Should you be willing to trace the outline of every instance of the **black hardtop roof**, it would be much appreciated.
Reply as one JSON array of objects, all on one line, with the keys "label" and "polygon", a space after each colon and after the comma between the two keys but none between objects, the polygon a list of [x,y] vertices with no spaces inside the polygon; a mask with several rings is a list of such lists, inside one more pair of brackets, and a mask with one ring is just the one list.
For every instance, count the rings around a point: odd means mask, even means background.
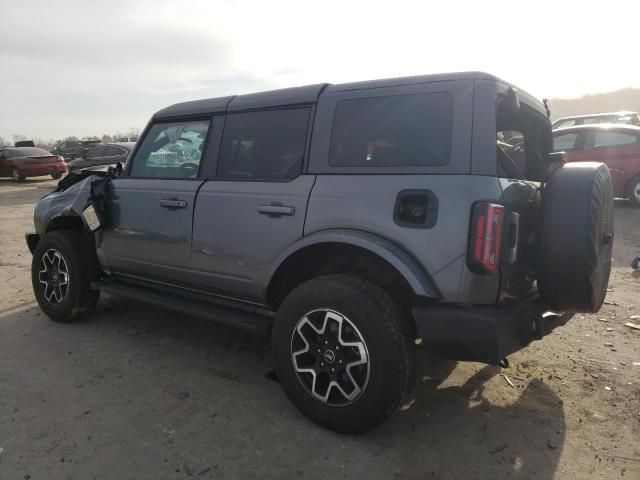
[{"label": "black hardtop roof", "polygon": [[465,80],[486,79],[508,84],[508,83],[492,75],[481,72],[462,72],[402,77],[337,84],[329,84],[325,83],[239,95],[183,102],[172,105],[157,112],[153,117],[159,119],[177,117],[187,115],[203,115],[271,107],[284,105],[311,104],[316,102],[321,94],[335,92],[364,89],[458,80]]}]

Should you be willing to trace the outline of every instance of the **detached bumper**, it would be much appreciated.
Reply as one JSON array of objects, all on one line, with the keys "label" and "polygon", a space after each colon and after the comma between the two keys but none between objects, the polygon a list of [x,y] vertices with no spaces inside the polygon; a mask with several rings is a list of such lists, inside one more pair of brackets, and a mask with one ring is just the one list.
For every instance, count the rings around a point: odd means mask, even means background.
[{"label": "detached bumper", "polygon": [[573,315],[561,315],[545,312],[544,308],[534,303],[523,303],[506,306],[474,306],[468,307],[446,306],[433,306],[417,307],[413,309],[414,318],[423,343],[433,352],[443,358],[454,360],[476,361],[495,365],[508,355],[525,347],[534,340],[542,338],[557,327],[565,324]]}]

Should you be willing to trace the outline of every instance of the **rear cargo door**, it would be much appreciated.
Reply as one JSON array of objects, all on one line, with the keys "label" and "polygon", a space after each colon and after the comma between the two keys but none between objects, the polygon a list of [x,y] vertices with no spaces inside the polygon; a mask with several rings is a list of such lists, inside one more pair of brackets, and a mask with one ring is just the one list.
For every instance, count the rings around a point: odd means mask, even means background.
[{"label": "rear cargo door", "polygon": [[540,183],[544,175],[545,159],[552,147],[552,141],[550,124],[547,117],[534,102],[527,103],[525,98],[520,98],[515,103],[513,95],[506,86],[504,90],[498,93],[496,104],[496,162],[497,174],[503,192],[504,214],[504,222],[502,236],[500,273],[501,277],[499,298],[500,302],[523,299],[535,294],[536,288],[535,273],[538,253],[537,249],[539,225]]}]

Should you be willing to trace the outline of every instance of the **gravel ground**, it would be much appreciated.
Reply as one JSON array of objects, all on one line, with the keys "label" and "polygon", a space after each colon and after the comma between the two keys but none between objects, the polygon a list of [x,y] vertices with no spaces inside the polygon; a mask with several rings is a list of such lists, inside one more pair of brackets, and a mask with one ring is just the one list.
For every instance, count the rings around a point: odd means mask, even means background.
[{"label": "gravel ground", "polygon": [[32,294],[29,270],[31,258],[24,241],[24,232],[32,229],[33,204],[55,184],[47,179],[31,179],[21,185],[0,179],[0,440],[0,479],[115,479],[246,478],[495,479],[560,479],[613,478],[640,479],[640,332],[624,326],[631,315],[640,315],[640,271],[633,273],[628,263],[640,252],[640,212],[623,201],[616,202],[615,267],[606,304],[597,315],[579,315],[545,339],[510,357],[511,367],[504,370],[479,364],[437,361],[421,351],[414,405],[373,431],[359,436],[340,436],[311,424],[290,404],[279,385],[264,376],[273,368],[268,341],[213,324],[130,301],[103,296],[98,311],[88,321],[67,325],[52,323],[39,311]]}]

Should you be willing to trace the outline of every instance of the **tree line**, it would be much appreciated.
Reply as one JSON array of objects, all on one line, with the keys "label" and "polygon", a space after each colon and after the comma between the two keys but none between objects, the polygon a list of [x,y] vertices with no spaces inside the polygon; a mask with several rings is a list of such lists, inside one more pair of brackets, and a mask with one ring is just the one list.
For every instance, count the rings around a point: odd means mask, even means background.
[{"label": "tree line", "polygon": [[125,132],[117,132],[110,134],[104,134],[100,136],[95,135],[86,137],[68,136],[61,139],[30,138],[21,134],[12,134],[10,139],[0,136],[0,146],[11,146],[20,141],[31,140],[34,142],[35,146],[49,151],[54,149],[59,144],[64,141],[79,140],[98,140],[104,143],[113,143],[125,138],[138,138],[140,131],[137,127],[133,127]]}]

